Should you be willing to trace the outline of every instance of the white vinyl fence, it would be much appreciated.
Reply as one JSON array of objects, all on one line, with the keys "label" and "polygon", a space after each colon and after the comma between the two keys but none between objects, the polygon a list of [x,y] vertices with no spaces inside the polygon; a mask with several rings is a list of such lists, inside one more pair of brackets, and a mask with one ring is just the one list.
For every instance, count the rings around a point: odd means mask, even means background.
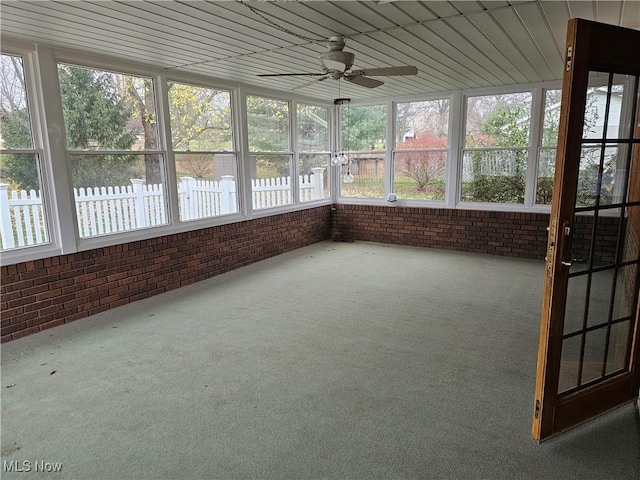
[{"label": "white vinyl fence", "polygon": [[[85,188],[74,188],[75,207],[80,237],[88,237],[165,224],[167,220],[163,186],[159,184],[145,184],[141,179],[131,179],[131,185]],[[41,196],[39,191],[8,191],[9,185],[0,183],[0,237],[2,249],[35,245],[48,242]],[[190,177],[181,177],[178,188],[180,220],[185,221],[238,212],[236,183],[233,176],[223,176],[220,181],[197,180]],[[252,180],[252,197],[253,209],[263,209],[292,203],[290,177],[273,178]],[[299,176],[300,202],[324,198],[324,168],[314,168],[312,175]]]}]

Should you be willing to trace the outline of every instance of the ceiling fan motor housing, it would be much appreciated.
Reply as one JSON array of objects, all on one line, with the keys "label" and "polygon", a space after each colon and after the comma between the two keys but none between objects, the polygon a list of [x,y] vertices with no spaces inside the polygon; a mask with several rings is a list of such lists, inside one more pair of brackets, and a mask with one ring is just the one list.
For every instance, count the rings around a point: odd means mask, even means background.
[{"label": "ceiling fan motor housing", "polygon": [[355,58],[355,54],[351,52],[335,51],[328,51],[319,56],[321,67],[328,72],[335,71],[342,73],[350,68],[353,64]]}]

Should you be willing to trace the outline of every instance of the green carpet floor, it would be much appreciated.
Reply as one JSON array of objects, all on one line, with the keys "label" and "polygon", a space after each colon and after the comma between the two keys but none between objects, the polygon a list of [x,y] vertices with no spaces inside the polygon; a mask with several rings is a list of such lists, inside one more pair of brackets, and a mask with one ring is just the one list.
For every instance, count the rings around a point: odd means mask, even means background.
[{"label": "green carpet floor", "polygon": [[[323,242],[177,290],[3,345],[2,350],[2,479],[372,479],[377,478],[454,479],[640,479],[640,444],[635,405],[626,406],[539,446],[530,436],[543,271],[543,262],[359,242],[350,244]],[[35,462],[61,463],[62,471],[54,473],[35,472]],[[30,462],[31,473],[14,471]]]}]

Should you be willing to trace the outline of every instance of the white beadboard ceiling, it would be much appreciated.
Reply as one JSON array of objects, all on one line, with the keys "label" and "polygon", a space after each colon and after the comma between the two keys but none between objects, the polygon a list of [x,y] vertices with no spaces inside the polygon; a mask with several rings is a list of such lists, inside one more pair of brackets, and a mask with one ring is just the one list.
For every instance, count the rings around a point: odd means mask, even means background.
[{"label": "white beadboard ceiling", "polygon": [[[218,78],[287,91],[308,82],[312,77],[257,77],[262,73],[321,72],[317,56],[326,50],[326,38],[340,33],[347,38],[345,50],[356,53],[354,68],[371,68],[398,65],[416,65],[420,74],[406,77],[377,77],[386,83],[374,90],[340,81],[341,95],[357,99],[420,95],[453,90],[555,80],[561,79],[567,21],[574,16],[640,30],[640,1],[384,1],[143,1],[54,1],[2,0],[0,7],[0,30],[4,36],[106,55],[159,66],[169,71],[193,72]],[[335,98],[338,92],[338,81],[326,80],[298,90],[301,95],[324,99]]]}]

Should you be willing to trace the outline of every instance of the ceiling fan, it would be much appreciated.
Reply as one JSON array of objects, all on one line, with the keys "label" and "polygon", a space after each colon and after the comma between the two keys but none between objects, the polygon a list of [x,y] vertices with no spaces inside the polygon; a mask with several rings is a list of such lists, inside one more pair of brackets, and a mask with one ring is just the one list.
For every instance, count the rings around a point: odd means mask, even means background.
[{"label": "ceiling fan", "polygon": [[263,74],[257,75],[262,77],[281,76],[317,76],[318,78],[295,88],[298,89],[303,88],[316,82],[325,80],[329,78],[336,80],[342,79],[355,84],[369,88],[374,88],[384,84],[384,82],[369,77],[374,76],[396,76],[415,75],[419,72],[415,66],[394,66],[390,67],[350,70],[353,65],[355,54],[351,52],[342,51],[345,45],[345,38],[341,35],[336,35],[329,38],[327,43],[328,51],[323,53],[318,57],[323,73],[289,73]]}]

